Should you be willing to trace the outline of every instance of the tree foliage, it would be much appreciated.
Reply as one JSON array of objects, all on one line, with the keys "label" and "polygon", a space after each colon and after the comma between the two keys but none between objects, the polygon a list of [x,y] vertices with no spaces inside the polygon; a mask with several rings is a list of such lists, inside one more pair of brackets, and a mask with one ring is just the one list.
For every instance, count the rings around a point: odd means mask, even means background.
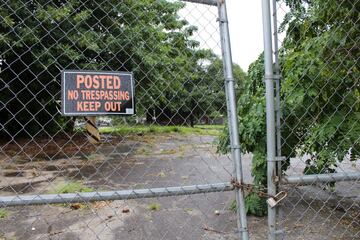
[{"label": "tree foliage", "polygon": [[[200,49],[199,43],[192,38],[197,29],[179,16],[178,12],[185,3],[162,0],[151,0],[135,1],[131,0],[117,1],[113,0],[101,1],[90,0],[85,2],[78,0],[63,1],[57,0],[39,0],[35,1],[13,0],[0,5],[0,47],[2,66],[0,86],[1,118],[0,122],[3,126],[1,133],[9,136],[24,135],[33,136],[40,132],[55,133],[67,127],[70,119],[61,117],[56,106],[56,100],[60,100],[60,71],[64,69],[106,70],[133,72],[136,84],[137,112],[142,113],[157,109],[168,114],[170,120],[175,112],[185,115],[184,119],[195,112],[191,107],[207,109],[212,101],[204,98],[205,87],[215,81],[205,76],[207,71],[201,63],[207,61],[212,61],[216,58],[210,50]],[[197,102],[193,103],[196,99],[207,103]],[[202,92],[202,99],[197,95]]]},{"label": "tree foliage", "polygon": [[[206,106],[206,109],[199,109],[202,114],[213,115],[226,115],[226,109],[225,98],[226,100],[224,84],[225,80],[224,76],[222,59],[215,56],[213,58],[209,59],[211,63],[204,67],[206,71],[202,80],[201,83],[197,84],[197,92],[198,97],[194,98],[195,100],[200,99],[199,106]],[[234,63],[233,66],[233,73],[234,79],[236,83],[236,90],[240,92],[246,77],[246,74],[239,65]]]},{"label": "tree foliage", "polygon": [[[282,154],[287,157],[287,163],[283,165],[283,170],[287,169],[290,157],[301,156],[307,156],[305,174],[334,172],[338,164],[350,153],[350,160],[360,159],[360,147],[359,143],[360,127],[358,123],[360,119],[360,102],[359,67],[358,62],[359,50],[357,42],[359,41],[358,28],[358,10],[359,4],[352,1],[320,0],[309,1],[293,0],[285,0],[290,10],[286,15],[279,30],[287,33],[280,52],[280,61],[282,72],[281,104],[282,116]],[[255,185],[266,186],[266,139],[264,86],[263,81],[264,74],[263,55],[262,55],[249,67],[245,90],[240,94],[238,102],[240,139],[242,151],[253,153],[252,173]],[[219,151],[227,151],[228,137],[225,133],[220,142]],[[254,201],[253,196],[249,195],[247,199],[254,206],[260,206],[258,201]],[[249,213],[258,214],[257,207],[248,209]]]},{"label": "tree foliage", "polygon": [[298,150],[301,155],[308,154],[306,173],[321,173],[334,172],[338,162],[342,161],[350,151],[352,161],[360,157],[360,148],[359,141],[360,127],[358,123],[360,116],[360,96],[358,56],[360,52],[357,46],[359,38],[358,31],[358,10],[359,4],[352,1],[318,0],[300,4],[299,1],[293,1],[290,12],[286,17],[282,27],[288,26],[284,47],[282,96],[284,100],[284,130],[286,142],[283,147],[288,156],[294,156]]}]

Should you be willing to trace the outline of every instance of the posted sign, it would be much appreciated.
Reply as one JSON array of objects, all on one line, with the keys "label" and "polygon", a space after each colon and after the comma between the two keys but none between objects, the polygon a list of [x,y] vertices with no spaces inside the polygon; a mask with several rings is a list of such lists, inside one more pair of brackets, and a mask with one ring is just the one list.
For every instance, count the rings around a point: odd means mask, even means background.
[{"label": "posted sign", "polygon": [[127,115],[131,115],[135,113],[134,104],[134,86],[132,73],[125,72],[95,71],[87,71],[66,70],[62,71],[61,88],[61,95],[62,99],[61,104],[61,109],[64,116],[78,116],[101,115],[114,114]]}]

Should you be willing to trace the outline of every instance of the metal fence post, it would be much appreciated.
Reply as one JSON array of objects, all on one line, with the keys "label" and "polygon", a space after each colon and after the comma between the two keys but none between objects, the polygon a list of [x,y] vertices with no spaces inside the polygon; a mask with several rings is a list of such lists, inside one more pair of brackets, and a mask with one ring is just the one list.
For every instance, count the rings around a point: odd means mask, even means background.
[{"label": "metal fence post", "polygon": [[[266,95],[266,121],[267,143],[267,180],[268,194],[272,196],[276,195],[276,187],[274,183],[274,178],[276,169],[275,166],[275,152],[276,147],[275,134],[275,119],[274,96],[274,86],[273,82],[274,78],[272,55],[272,36],[270,8],[270,0],[262,0],[262,12],[263,26],[264,48],[264,59],[265,73]],[[269,235],[269,239],[272,240],[276,239],[276,208],[272,208],[268,205],[268,219]]]},{"label": "metal fence post", "polygon": [[[218,2],[219,16],[220,32],[222,52],[224,70],[225,82],[225,86],[227,97],[228,118],[229,124],[229,130],[231,149],[232,156],[234,163],[234,176],[236,179],[236,181],[241,183],[243,181],[241,159],[241,155],[239,138],[238,127],[238,123],[236,107],[235,87],[233,75],[231,50],[227,14],[225,0],[223,0]],[[248,240],[248,233],[245,206],[244,194],[242,189],[235,189],[236,193],[237,213],[237,217],[239,232],[239,237],[241,236],[243,240]]]},{"label": "metal fence post", "polygon": [[[281,148],[281,105],[280,94],[281,82],[280,67],[279,58],[278,35],[277,15],[276,2],[277,0],[272,0],[272,12],[273,22],[274,52],[273,50],[274,59],[275,93],[275,108],[276,130],[276,157],[282,157]],[[279,180],[281,179],[282,175],[282,161],[278,161],[276,164],[276,173]],[[280,207],[276,207],[276,217],[280,220]],[[277,191],[279,191],[279,182],[277,186]]]},{"label": "metal fence post", "polygon": [[[281,88],[280,82],[281,80],[280,71],[279,56],[278,37],[277,14],[276,4],[276,0],[272,0],[272,4],[273,10],[272,15],[273,13],[273,25],[274,47],[274,64],[275,84],[276,94],[275,98],[276,118],[276,151],[277,157],[281,157],[282,156],[281,149],[281,110],[280,103],[281,105],[280,98],[280,86]],[[282,165],[280,160],[277,164],[277,173],[278,177],[281,177],[281,169]]]}]

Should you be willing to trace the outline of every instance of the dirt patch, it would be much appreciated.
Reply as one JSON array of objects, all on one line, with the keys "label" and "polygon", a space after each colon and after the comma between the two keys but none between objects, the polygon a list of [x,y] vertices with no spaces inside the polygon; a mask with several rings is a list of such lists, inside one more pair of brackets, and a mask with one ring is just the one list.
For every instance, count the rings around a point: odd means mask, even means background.
[{"label": "dirt patch", "polygon": [[[55,160],[61,158],[67,158],[75,156],[87,156],[92,153],[96,153],[105,146],[113,146],[117,145],[120,149],[123,145],[119,144],[131,140],[129,139],[125,139],[119,135],[101,134],[102,139],[99,145],[90,144],[86,134],[81,132],[71,134],[58,134],[52,137],[48,136],[40,136],[32,138],[18,138],[7,141],[3,139],[0,140],[1,153],[0,158],[2,160],[10,160],[15,163],[25,163],[31,160],[32,161]],[[117,149],[120,151],[129,151],[129,149],[125,150]]]}]

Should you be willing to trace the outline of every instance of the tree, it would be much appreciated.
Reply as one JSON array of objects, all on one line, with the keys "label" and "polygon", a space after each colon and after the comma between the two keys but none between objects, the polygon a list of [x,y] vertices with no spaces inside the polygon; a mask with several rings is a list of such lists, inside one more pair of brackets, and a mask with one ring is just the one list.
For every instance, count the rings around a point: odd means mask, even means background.
[{"label": "tree", "polygon": [[199,60],[207,56],[206,52],[199,49],[199,43],[191,38],[196,29],[180,18],[177,13],[185,4],[177,2],[169,2],[165,0],[153,0],[135,1],[131,0],[117,1],[113,0],[101,1],[90,0],[85,3],[78,0],[65,1],[59,0],[48,1],[43,0],[35,1],[14,0],[0,6],[0,15],[3,20],[0,24],[0,46],[2,65],[0,85],[0,100],[3,105],[0,109],[2,129],[0,134],[11,136],[25,135],[34,136],[39,133],[53,134],[65,128],[72,122],[58,114],[56,101],[60,99],[60,71],[64,69],[82,69],[128,71],[133,72],[136,83],[137,110],[142,113],[155,108],[166,109],[181,109],[189,93],[183,90],[182,86],[188,81],[192,81],[199,73],[193,71]]},{"label": "tree", "polygon": [[284,130],[286,142],[282,147],[289,157],[295,156],[297,150],[302,155],[308,154],[307,164],[304,173],[323,173],[334,172],[338,164],[350,151],[350,158],[354,160],[360,157],[360,145],[359,141],[360,127],[358,123],[360,114],[360,94],[358,58],[360,52],[358,46],[358,11],[360,4],[352,1],[321,0],[309,1],[288,1],[291,10],[285,18],[282,28],[287,30],[284,46],[284,56],[282,60],[284,80],[282,86],[282,96],[284,103]]},{"label": "tree", "polygon": [[[360,159],[360,147],[359,143],[360,127],[358,123],[360,114],[360,93],[358,60],[359,50],[357,46],[358,34],[358,28],[357,21],[359,4],[352,1],[320,0],[309,1],[295,0],[286,0],[290,10],[285,17],[279,30],[286,31],[286,36],[281,50],[280,61],[282,72],[282,86],[281,90],[282,112],[283,117],[281,132],[283,141],[282,146],[282,153],[288,160],[283,166],[283,170],[287,169],[290,157],[301,156],[307,156],[305,174],[334,172],[338,164],[350,153],[350,160]],[[240,123],[239,127],[241,147],[244,152],[253,152],[252,173],[254,177],[254,184],[260,188],[266,188],[266,139],[264,86],[263,81],[264,76],[263,55],[250,66],[248,73],[248,81],[245,85],[245,91],[241,94],[238,102]],[[248,212],[257,215],[266,214],[266,208],[265,201],[251,194],[247,198],[247,206]],[[219,151],[226,152],[229,143],[228,137],[225,133],[220,140]]]},{"label": "tree", "polygon": [[[209,57],[205,60],[209,61],[200,66],[199,75],[196,81],[191,82],[191,86],[187,88],[190,93],[189,104],[187,105],[191,106],[191,110],[192,114],[197,121],[203,117],[208,117],[214,115],[226,115],[226,101],[225,90],[224,81],[225,83],[223,68],[223,64],[222,60],[218,57],[214,55],[209,54]],[[233,63],[233,70],[234,78],[237,85],[237,89],[239,92],[246,77],[246,74],[239,65]]]}]

